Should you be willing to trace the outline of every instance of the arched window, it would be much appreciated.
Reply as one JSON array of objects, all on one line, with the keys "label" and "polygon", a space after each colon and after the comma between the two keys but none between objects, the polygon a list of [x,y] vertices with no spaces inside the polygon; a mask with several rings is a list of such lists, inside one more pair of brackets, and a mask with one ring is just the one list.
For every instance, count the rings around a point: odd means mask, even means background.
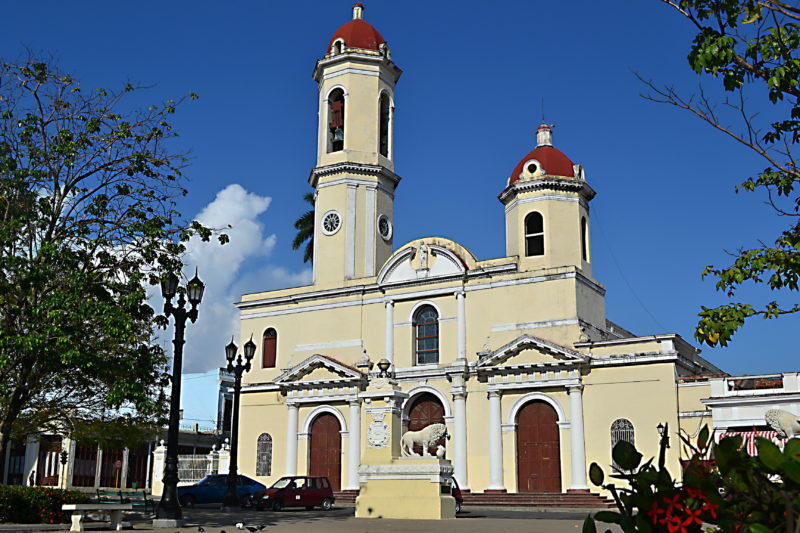
[{"label": "arched window", "polygon": [[525,256],[539,256],[544,255],[544,237],[543,218],[540,213],[534,211],[527,215],[524,222],[525,234]]},{"label": "arched window", "polygon": [[328,152],[334,152],[343,150],[344,141],[345,115],[345,106],[344,91],[341,89],[336,89],[330,93],[328,101],[328,122],[328,131]]},{"label": "arched window", "polygon": [[414,314],[413,323],[415,354],[415,364],[419,365],[430,364],[436,364],[439,360],[439,341],[438,314],[435,308],[429,305],[426,305],[419,308]]},{"label": "arched window", "polygon": [[268,433],[263,433],[258,437],[257,444],[256,471],[256,476],[271,476],[272,456],[272,438]]},{"label": "arched window", "polygon": [[382,93],[380,98],[379,131],[379,153],[387,158],[389,154],[389,139],[390,117],[390,101],[389,97],[386,93]]},{"label": "arched window", "polygon": [[336,55],[341,54],[343,50],[344,42],[341,40],[336,40],[333,46],[333,53]]},{"label": "arched window", "polygon": [[269,328],[264,332],[263,339],[262,368],[274,368],[276,365],[277,343],[277,331],[273,328]]},{"label": "arched window", "polygon": [[588,226],[586,217],[581,217],[581,244],[582,260],[589,262],[588,245]]},{"label": "arched window", "polygon": [[[615,445],[620,441],[625,441],[633,445],[635,444],[634,439],[634,428],[632,423],[626,419],[622,418],[614,421],[611,426],[611,447],[612,453]],[[613,454],[612,457],[612,463],[614,468],[619,469],[619,465],[613,459]]]}]

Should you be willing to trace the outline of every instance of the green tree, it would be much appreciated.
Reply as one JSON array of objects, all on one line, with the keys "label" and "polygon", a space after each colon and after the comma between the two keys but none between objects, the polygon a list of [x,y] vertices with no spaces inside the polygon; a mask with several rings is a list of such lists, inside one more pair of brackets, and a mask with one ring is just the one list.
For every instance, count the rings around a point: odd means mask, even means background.
[{"label": "green tree", "polygon": [[154,325],[167,323],[147,304],[147,289],[167,272],[180,272],[183,242],[195,233],[207,241],[213,233],[196,222],[184,223],[175,208],[175,200],[187,192],[181,184],[186,158],[167,148],[175,133],[169,121],[178,103],[171,100],[137,111],[126,98],[137,89],[128,84],[117,93],[100,89],[86,91],[71,77],[42,62],[30,61],[15,63],[0,62],[0,457],[4,456],[10,438],[50,427],[67,432],[90,425],[90,420],[152,420],[163,414],[164,368],[168,357],[153,340]]},{"label": "green tree", "polygon": [[303,258],[304,262],[313,262],[314,219],[315,215],[314,207],[315,201],[313,192],[304,193],[303,200],[311,205],[311,209],[302,214],[295,222],[294,226],[298,231],[292,243],[292,249],[297,251],[305,242],[304,254]]},{"label": "green tree", "polygon": [[[770,203],[779,215],[787,216],[788,225],[771,244],[762,243],[752,248],[742,248],[735,252],[732,263],[724,266],[707,266],[702,274],[716,279],[716,288],[726,293],[731,302],[712,308],[702,307],[695,335],[699,341],[712,345],[725,345],[748,318],[759,317],[770,319],[800,311],[800,304],[780,304],[777,299],[761,305],[734,300],[738,289],[745,283],[765,284],[773,291],[788,290],[797,291],[800,278],[800,198],[796,191],[800,177],[793,153],[800,136],[800,10],[796,4],[775,0],[661,0],[687,19],[698,30],[687,58],[690,66],[697,74],[708,75],[720,81],[727,97],[719,106],[704,92],[689,97],[683,96],[673,87],[660,87],[643,79],[652,91],[647,98],[679,107],[688,111],[764,159],[766,166],[757,174],[747,178],[737,186],[737,191],[764,190]],[[748,99],[751,94],[759,104],[756,111]]]}]

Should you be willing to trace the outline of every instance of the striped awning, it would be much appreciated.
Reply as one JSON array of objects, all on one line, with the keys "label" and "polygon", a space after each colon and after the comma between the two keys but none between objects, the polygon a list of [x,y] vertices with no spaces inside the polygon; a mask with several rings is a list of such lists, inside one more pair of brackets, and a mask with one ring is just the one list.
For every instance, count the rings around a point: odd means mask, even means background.
[{"label": "striped awning", "polygon": [[721,440],[724,438],[736,436],[741,436],[743,440],[742,443],[742,447],[746,449],[749,456],[757,456],[757,443],[756,438],[759,437],[765,438],[774,442],[780,442],[782,446],[786,444],[787,438],[778,437],[777,432],[769,430],[771,431],[731,431],[722,433],[719,438]]}]

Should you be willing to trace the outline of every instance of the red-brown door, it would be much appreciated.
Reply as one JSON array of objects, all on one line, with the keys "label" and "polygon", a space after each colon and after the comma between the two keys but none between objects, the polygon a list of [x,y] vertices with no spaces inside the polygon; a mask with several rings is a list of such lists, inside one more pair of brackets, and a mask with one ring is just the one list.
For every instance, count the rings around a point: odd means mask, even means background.
[{"label": "red-brown door", "polygon": [[[421,393],[414,401],[409,411],[408,431],[417,431],[426,427],[431,424],[438,423],[444,424],[444,407],[436,396],[430,393]],[[421,455],[422,451],[421,446],[414,446],[414,452]],[[444,444],[444,437],[438,444]],[[435,449],[428,452],[435,453]]]},{"label": "red-brown door", "polygon": [[558,416],[554,409],[549,405],[543,402],[534,401],[525,405],[517,415],[517,456],[518,492],[561,492],[560,449],[559,443]]},{"label": "red-brown door", "polygon": [[56,437],[43,437],[40,441],[40,446],[38,459],[36,476],[38,485],[47,486],[58,486],[59,470],[61,466],[59,462],[62,446],[61,439]]},{"label": "red-brown door", "polygon": [[341,439],[340,432],[341,428],[338,420],[333,414],[322,414],[312,422],[310,434],[310,455],[309,476],[326,476],[330,481],[335,491],[341,490]]}]

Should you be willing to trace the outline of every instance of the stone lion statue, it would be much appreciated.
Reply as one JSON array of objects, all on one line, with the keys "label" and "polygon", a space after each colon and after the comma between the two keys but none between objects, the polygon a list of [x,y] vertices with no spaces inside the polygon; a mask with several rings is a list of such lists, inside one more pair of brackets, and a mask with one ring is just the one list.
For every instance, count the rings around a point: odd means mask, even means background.
[{"label": "stone lion statue", "polygon": [[796,436],[800,436],[800,419],[794,414],[784,410],[778,409],[771,409],[765,412],[765,420],[770,427],[774,430],[782,437],[787,438],[791,438]]},{"label": "stone lion statue", "polygon": [[423,450],[423,456],[430,456],[429,448],[437,443],[442,437],[450,438],[445,425],[437,422],[417,431],[408,431],[403,434],[401,438],[401,453],[402,457],[419,456],[412,450],[415,445],[421,446]]}]

